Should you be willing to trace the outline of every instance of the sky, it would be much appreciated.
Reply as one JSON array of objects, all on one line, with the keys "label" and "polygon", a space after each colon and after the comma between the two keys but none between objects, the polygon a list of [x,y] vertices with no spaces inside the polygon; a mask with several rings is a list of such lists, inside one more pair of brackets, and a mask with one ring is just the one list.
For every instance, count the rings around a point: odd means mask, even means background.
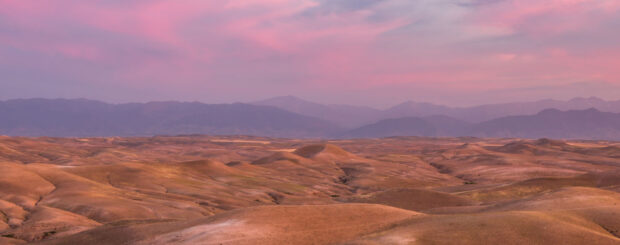
[{"label": "sky", "polygon": [[276,96],[291,95],[323,103],[343,103],[383,107],[409,100],[430,102],[448,105],[468,105],[553,98],[557,99],[596,96],[606,99],[620,99],[620,1],[614,0],[216,0],[0,0],[0,100],[16,98],[87,98],[116,103],[173,100],[213,103],[248,102]]}]

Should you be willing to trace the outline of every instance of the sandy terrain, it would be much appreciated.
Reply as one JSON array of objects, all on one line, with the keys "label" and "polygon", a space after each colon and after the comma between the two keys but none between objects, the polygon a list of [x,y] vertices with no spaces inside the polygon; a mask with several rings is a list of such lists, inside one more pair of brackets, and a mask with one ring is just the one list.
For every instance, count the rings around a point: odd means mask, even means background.
[{"label": "sandy terrain", "polygon": [[25,138],[0,136],[0,244],[365,244],[620,244],[620,148],[616,142],[501,139],[396,137],[381,139],[340,140],[330,141],[244,137],[216,137],[200,136],[132,138]]}]

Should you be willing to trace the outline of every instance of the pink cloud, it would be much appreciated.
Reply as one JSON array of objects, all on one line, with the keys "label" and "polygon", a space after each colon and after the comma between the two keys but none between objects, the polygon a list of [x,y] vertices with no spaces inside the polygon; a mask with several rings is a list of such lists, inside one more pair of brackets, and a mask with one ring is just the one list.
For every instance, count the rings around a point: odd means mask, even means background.
[{"label": "pink cloud", "polygon": [[620,8],[620,2],[612,0],[548,0],[544,1],[528,0],[508,0],[480,8],[476,15],[471,17],[477,19],[481,24],[495,26],[512,30],[519,29],[526,30],[529,34],[547,35],[556,33],[582,29],[595,24],[607,15],[615,15]]},{"label": "pink cloud", "polygon": [[533,85],[570,83],[594,80],[620,84],[618,55],[620,48],[612,43],[620,39],[609,23],[619,22],[620,0],[508,0],[473,6],[462,5],[463,1],[440,1],[430,0],[412,1],[386,0],[366,5],[356,1],[282,0],[208,1],[181,0],[82,1],[72,0],[42,1],[24,0],[20,1],[0,0],[1,31],[0,45],[59,60],[55,65],[60,77],[72,77],[73,66],[56,57],[87,62],[98,72],[92,81],[80,79],[84,83],[106,81],[113,84],[126,83],[136,87],[151,85],[161,90],[193,93],[197,90],[234,90],[239,87],[290,95],[303,89],[316,94],[327,88],[345,92],[355,88],[387,88],[406,85],[458,92]]}]

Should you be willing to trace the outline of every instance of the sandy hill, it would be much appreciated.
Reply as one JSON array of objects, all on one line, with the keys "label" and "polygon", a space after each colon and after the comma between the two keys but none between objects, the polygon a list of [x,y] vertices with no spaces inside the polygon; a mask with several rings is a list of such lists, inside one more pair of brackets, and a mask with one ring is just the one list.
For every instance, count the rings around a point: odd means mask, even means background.
[{"label": "sandy hill", "polygon": [[128,138],[34,138],[0,137],[0,244],[362,244],[469,244],[619,244],[620,164],[616,142],[602,141],[398,137],[379,139],[336,140],[287,139],[247,137],[184,136]]},{"label": "sandy hill", "polygon": [[124,243],[147,244],[331,244],[345,242],[361,235],[387,228],[399,222],[422,214],[386,206],[365,204],[340,204],[336,205],[276,206],[265,206],[241,209],[220,214],[207,218],[185,222],[148,223],[130,226],[105,226],[44,244],[62,244],[68,242],[76,242],[73,244],[120,244]]}]

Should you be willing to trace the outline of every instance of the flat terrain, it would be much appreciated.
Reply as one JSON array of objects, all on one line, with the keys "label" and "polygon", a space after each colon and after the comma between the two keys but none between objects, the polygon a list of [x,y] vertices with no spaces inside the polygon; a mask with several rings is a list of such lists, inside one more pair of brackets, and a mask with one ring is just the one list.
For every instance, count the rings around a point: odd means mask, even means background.
[{"label": "flat terrain", "polygon": [[503,139],[398,137],[378,139],[340,140],[329,141],[248,137],[218,137],[196,136],[134,138],[25,138],[0,136],[0,244],[350,244],[620,244],[620,143],[604,141],[576,141]]}]

